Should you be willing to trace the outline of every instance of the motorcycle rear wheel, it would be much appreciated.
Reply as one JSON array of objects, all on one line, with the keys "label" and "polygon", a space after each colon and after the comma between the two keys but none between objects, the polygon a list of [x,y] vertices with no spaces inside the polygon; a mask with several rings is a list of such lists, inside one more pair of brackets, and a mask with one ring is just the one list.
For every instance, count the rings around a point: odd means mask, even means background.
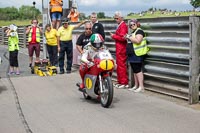
[{"label": "motorcycle rear wheel", "polygon": [[113,92],[114,94],[113,86],[112,82],[111,77],[107,76],[109,77],[106,77],[102,79],[103,92],[104,93],[100,94],[101,98],[100,102],[101,100],[101,105],[106,108],[107,108],[111,105],[113,98]]}]

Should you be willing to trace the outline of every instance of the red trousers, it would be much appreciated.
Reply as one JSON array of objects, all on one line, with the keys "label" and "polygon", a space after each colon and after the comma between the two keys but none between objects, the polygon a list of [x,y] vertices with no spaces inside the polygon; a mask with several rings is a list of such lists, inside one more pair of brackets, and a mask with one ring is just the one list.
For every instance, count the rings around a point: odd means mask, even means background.
[{"label": "red trousers", "polygon": [[127,85],[128,83],[127,68],[126,62],[127,58],[126,51],[126,45],[118,43],[116,43],[116,56],[117,72],[117,80],[119,84],[122,84]]},{"label": "red trousers", "polygon": [[83,84],[84,82],[84,77],[87,71],[88,71],[88,67],[86,63],[85,64],[81,64],[79,68],[79,73],[81,77],[82,81]]}]

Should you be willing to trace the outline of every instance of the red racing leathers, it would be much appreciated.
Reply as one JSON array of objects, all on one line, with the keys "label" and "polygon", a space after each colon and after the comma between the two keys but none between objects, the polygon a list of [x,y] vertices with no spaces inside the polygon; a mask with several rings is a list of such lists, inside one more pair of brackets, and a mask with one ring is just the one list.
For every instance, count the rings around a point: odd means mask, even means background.
[{"label": "red racing leathers", "polygon": [[127,60],[126,49],[127,41],[124,37],[128,32],[128,28],[125,22],[123,20],[118,26],[115,34],[112,35],[112,37],[115,41],[116,45],[116,56],[117,72],[117,80],[119,84],[126,85],[128,84],[128,78],[127,73],[126,58]]}]

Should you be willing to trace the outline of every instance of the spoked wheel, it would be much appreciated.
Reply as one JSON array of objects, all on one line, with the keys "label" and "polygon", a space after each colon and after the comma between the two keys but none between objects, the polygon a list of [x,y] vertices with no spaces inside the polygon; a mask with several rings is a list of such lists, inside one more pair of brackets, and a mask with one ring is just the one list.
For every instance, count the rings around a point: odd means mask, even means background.
[{"label": "spoked wheel", "polygon": [[85,99],[90,100],[91,98],[87,93],[83,92],[83,95]]},{"label": "spoked wheel", "polygon": [[101,96],[101,104],[103,107],[107,108],[111,105],[113,98],[113,94],[114,92],[112,82],[110,77],[105,77],[105,79],[104,77],[102,81],[103,93],[99,96]]}]

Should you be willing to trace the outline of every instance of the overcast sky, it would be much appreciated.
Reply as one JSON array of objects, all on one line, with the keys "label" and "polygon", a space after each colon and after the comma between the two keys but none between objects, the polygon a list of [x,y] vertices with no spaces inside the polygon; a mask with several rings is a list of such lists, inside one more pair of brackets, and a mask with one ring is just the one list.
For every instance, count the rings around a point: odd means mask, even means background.
[{"label": "overcast sky", "polygon": [[[191,1],[189,0],[76,0],[79,12],[85,13],[86,15],[91,13],[92,12],[105,12],[106,17],[107,16],[111,16],[116,11],[122,11],[125,16],[126,14],[131,12],[136,13],[147,10],[152,7],[159,9],[167,8],[168,9],[180,11],[188,10],[192,10],[192,7],[189,2]],[[41,11],[42,5],[42,0],[2,0],[0,2],[0,7],[15,6],[18,8],[19,7],[22,5],[30,5],[32,6],[33,1],[37,2],[36,3],[36,7],[40,9]],[[68,8],[68,0],[63,0],[64,4],[63,8]],[[43,0],[46,6],[49,0]]]}]

